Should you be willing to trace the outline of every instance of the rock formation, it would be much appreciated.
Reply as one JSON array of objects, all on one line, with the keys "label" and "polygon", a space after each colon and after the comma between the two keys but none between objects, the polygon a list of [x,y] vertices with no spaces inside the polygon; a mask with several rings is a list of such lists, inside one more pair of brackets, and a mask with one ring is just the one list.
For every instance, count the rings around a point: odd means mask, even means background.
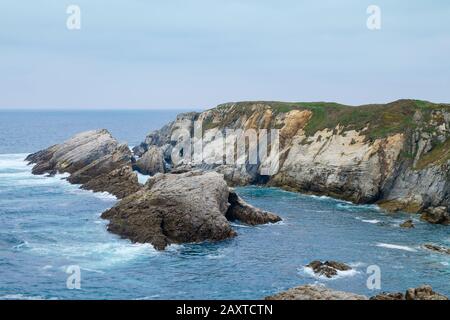
[{"label": "rock formation", "polygon": [[347,271],[352,269],[351,267],[343,263],[338,262],[334,261],[327,261],[323,262],[319,261],[314,261],[309,264],[305,267],[311,268],[315,274],[329,278],[331,278],[337,275],[338,275],[338,271]]},{"label": "rock formation", "polygon": [[294,288],[288,290],[265,298],[267,300],[369,300],[366,296],[340,291],[333,290],[319,285],[305,285]]},{"label": "rock formation", "polygon": [[154,175],[157,173],[163,173],[166,171],[165,167],[164,154],[161,148],[155,146],[151,146],[136,162],[134,166],[140,173],[147,175]]},{"label": "rock formation", "polygon": [[150,243],[159,250],[163,250],[168,245],[176,243],[211,241],[218,241],[236,236],[226,217],[232,217],[251,224],[258,224],[279,221],[279,217],[252,207],[247,204],[233,192],[230,193],[227,185],[222,175],[214,172],[191,171],[186,173],[174,174],[158,174],[150,178],[143,189],[125,198],[114,207],[102,214],[102,218],[110,220],[108,230],[121,236],[130,239],[134,242]]},{"label": "rock formation", "polygon": [[248,204],[244,200],[240,198],[234,190],[230,189],[228,200],[230,206],[226,214],[226,218],[230,221],[238,220],[247,224],[252,225],[257,225],[271,223],[275,223],[281,221],[280,217],[274,214],[269,212],[263,211]]},{"label": "rock formation", "polygon": [[415,226],[413,222],[413,220],[409,219],[400,224],[400,227],[403,228],[409,229],[411,228],[415,228]]},{"label": "rock formation", "polygon": [[[214,170],[223,174],[230,185],[265,184],[307,193],[326,195],[359,203],[376,203],[390,211],[401,211],[420,213],[440,208],[447,213],[443,219],[430,219],[446,224],[450,202],[450,105],[414,100],[400,100],[384,105],[369,105],[353,107],[330,103],[243,102],[224,104],[204,112],[181,114],[177,119],[160,130],[149,134],[143,143],[133,150],[137,155],[143,154],[154,145],[164,151],[166,161],[173,167],[184,166],[205,170]],[[248,160],[241,164],[223,162],[215,158],[222,147],[219,137],[224,135],[228,138],[242,140],[245,136],[228,135],[227,130],[244,130],[253,129],[260,133],[264,129],[279,129],[279,169],[276,174],[264,175],[261,169],[269,164],[262,161],[252,165]],[[191,133],[198,122],[202,123],[204,161],[175,162],[172,151],[182,145],[176,134],[181,131]],[[220,161],[206,163],[205,159],[215,159]]]},{"label": "rock formation", "polygon": [[448,298],[441,294],[434,292],[431,286],[426,285],[416,288],[411,288],[407,290],[405,294],[401,293],[402,292],[396,293],[382,293],[370,298],[372,300],[448,300]]},{"label": "rock formation", "polygon": [[30,155],[26,159],[30,164],[34,164],[32,171],[35,174],[48,174],[53,175],[57,173],[69,173],[68,181],[75,184],[81,184],[83,188],[100,192],[101,191],[109,192],[120,198],[134,192],[140,188],[136,174],[132,172],[131,168],[132,164],[132,155],[127,145],[118,143],[107,130],[96,130],[94,131],[89,131],[78,134],[63,143],[38,152]]},{"label": "rock formation", "polygon": [[449,209],[441,205],[441,207],[432,208],[428,208],[422,213],[421,218],[423,220],[433,224],[438,224],[449,225],[450,223],[450,214],[447,210]]},{"label": "rock formation", "polygon": [[423,247],[428,250],[435,252],[445,254],[449,254],[450,256],[450,248],[442,246],[440,246],[432,244],[424,244]]}]

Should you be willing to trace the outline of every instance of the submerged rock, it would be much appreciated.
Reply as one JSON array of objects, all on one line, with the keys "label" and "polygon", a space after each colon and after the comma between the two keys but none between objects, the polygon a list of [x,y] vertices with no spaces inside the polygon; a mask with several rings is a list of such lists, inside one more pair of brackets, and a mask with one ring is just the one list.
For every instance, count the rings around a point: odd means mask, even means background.
[{"label": "submerged rock", "polygon": [[323,286],[315,285],[306,285],[293,288],[288,290],[265,298],[267,300],[369,300],[366,296],[340,291],[330,289]]},{"label": "submerged rock", "polygon": [[[132,155],[127,145],[118,143],[111,135],[108,131],[102,130],[87,131],[78,134],[61,144],[56,145],[28,156],[25,160],[34,165],[32,171],[33,174],[48,174],[53,175],[57,173],[69,173],[68,181],[75,184],[82,184],[85,189],[109,192],[120,198],[138,189],[139,187],[136,174],[131,171],[132,159]],[[127,167],[130,169],[123,169]]]},{"label": "submerged rock", "polygon": [[219,241],[236,236],[236,232],[231,227],[227,219],[227,215],[242,219],[247,223],[253,224],[280,221],[279,217],[249,206],[244,202],[235,200],[237,195],[232,197],[231,205],[229,201],[229,189],[222,175],[214,172],[193,171],[179,174],[158,174],[150,178],[143,189],[125,198],[114,207],[102,214],[102,218],[110,220],[108,230],[136,242],[145,243],[151,243],[157,250],[164,250],[169,244],[209,241]]},{"label": "submerged rock", "polygon": [[400,224],[400,227],[403,228],[415,228],[415,226],[413,222],[413,220],[409,219]]},{"label": "submerged rock", "polygon": [[450,254],[450,248],[442,246],[438,246],[433,244],[424,244],[423,247],[429,250],[440,253],[446,254]]},{"label": "submerged rock", "polygon": [[442,207],[438,207],[432,208],[433,207],[428,208],[422,213],[421,218],[423,220],[433,224],[438,224],[449,225],[450,223],[450,215],[446,207],[440,206]]},{"label": "submerged rock", "polygon": [[338,275],[338,271],[347,271],[352,269],[351,267],[343,263],[338,262],[334,261],[327,261],[323,262],[319,261],[314,261],[309,264],[305,267],[311,268],[315,274],[320,275],[326,276],[327,278],[331,278],[334,276]]}]

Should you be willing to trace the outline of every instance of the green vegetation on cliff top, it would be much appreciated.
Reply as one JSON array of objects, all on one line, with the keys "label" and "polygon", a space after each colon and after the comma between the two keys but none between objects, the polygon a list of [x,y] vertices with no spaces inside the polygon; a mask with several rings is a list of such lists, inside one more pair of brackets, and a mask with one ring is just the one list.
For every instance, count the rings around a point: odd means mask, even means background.
[{"label": "green vegetation on cliff top", "polygon": [[[238,112],[249,115],[253,106],[257,104],[270,107],[274,113],[285,113],[294,110],[311,110],[314,114],[305,129],[307,135],[313,135],[316,131],[326,129],[333,129],[339,125],[344,127],[348,130],[356,130],[360,131],[366,128],[365,134],[370,139],[382,138],[395,133],[406,132],[410,129],[413,129],[419,124],[413,119],[416,111],[420,111],[421,117],[420,123],[428,122],[431,116],[432,110],[440,110],[444,109],[450,112],[450,104],[435,104],[430,102],[419,100],[399,100],[394,102],[386,104],[376,104],[357,106],[351,106],[327,102],[298,102],[294,103],[284,102],[242,102],[219,105],[218,109],[230,107],[232,105],[236,105],[234,113]],[[236,117],[235,113],[229,117]]]}]

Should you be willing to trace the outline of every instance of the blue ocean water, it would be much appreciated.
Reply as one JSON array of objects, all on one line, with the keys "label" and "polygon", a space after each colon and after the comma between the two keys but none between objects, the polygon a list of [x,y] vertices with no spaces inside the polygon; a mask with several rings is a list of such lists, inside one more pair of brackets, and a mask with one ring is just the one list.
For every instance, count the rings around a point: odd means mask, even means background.
[{"label": "blue ocean water", "polygon": [[[278,224],[253,227],[233,223],[239,237],[218,243],[189,244],[172,246],[165,252],[157,252],[150,245],[133,244],[106,231],[106,223],[99,215],[117,201],[109,194],[86,192],[58,177],[33,176],[23,160],[28,153],[61,141],[82,130],[98,128],[107,128],[120,139],[134,145],[143,139],[146,133],[173,118],[176,112],[142,112],[18,112],[0,113],[0,299],[259,299],[284,289],[307,283],[321,283],[332,288],[370,295],[378,293],[367,288],[367,266],[376,265],[381,269],[381,291],[400,291],[427,283],[437,291],[450,296],[450,257],[425,250],[420,245],[429,242],[450,246],[450,228],[421,222],[413,216],[417,228],[409,230],[399,228],[399,224],[410,216],[404,214],[388,215],[374,206],[359,206],[325,197],[308,196],[284,191],[274,188],[252,187],[238,188],[238,193],[253,205],[278,213],[285,220]],[[340,261],[353,265],[354,271],[344,273],[332,280],[315,277],[303,266],[315,259]],[[67,267],[77,265],[81,270],[81,290],[67,290]]]}]

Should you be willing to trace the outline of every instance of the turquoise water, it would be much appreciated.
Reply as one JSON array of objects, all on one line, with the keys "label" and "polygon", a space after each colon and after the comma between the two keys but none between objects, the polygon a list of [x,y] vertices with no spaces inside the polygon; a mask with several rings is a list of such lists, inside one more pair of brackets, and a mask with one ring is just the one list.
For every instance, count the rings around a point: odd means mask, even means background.
[{"label": "turquoise water", "polygon": [[[157,252],[150,245],[133,244],[106,231],[106,222],[100,219],[101,212],[115,204],[116,200],[111,195],[81,190],[63,180],[61,176],[51,177],[33,176],[23,160],[27,153],[63,140],[76,131],[105,127],[132,145],[140,141],[149,130],[160,126],[160,117],[173,118],[173,114],[142,112],[133,115],[117,113],[80,113],[68,120],[65,113],[42,114],[32,113],[0,114],[0,210],[0,299],[16,298],[31,299],[258,299],[287,288],[306,283],[322,283],[332,288],[370,295],[377,294],[366,287],[366,270],[369,265],[378,265],[381,269],[382,291],[400,291],[426,283],[431,285],[438,291],[450,296],[450,256],[432,253],[421,248],[421,244],[428,242],[450,246],[450,228],[421,222],[415,218],[416,229],[406,230],[399,228],[399,224],[409,216],[403,214],[387,215],[374,206],[358,206],[324,197],[307,196],[271,188],[253,187],[239,188],[238,192],[251,204],[278,213],[285,220],[279,224],[250,227],[236,223],[232,225],[238,233],[238,237],[218,243],[189,244],[172,246],[165,252]],[[355,271],[342,274],[337,279],[329,280],[315,277],[302,266],[316,259],[332,259],[351,264]],[[81,269],[81,290],[70,290],[66,288],[67,266],[78,265]],[[135,117],[137,125],[123,128],[123,116],[132,124]],[[48,126],[40,125],[43,120]]]}]

